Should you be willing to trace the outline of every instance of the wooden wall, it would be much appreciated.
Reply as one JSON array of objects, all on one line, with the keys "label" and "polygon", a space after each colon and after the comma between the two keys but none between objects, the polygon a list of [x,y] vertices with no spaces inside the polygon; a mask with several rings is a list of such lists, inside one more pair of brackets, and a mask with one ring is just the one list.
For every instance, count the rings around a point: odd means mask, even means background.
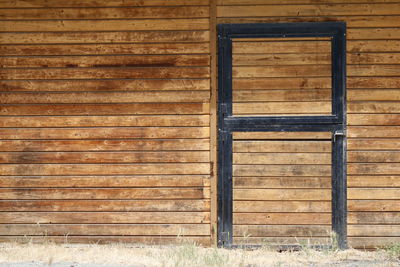
[{"label": "wooden wall", "polygon": [[210,205],[209,104],[210,94],[209,11],[208,0],[145,0],[82,1],[46,0],[14,1],[0,0],[0,116],[0,241],[16,239],[39,241],[43,238],[63,242],[99,242],[116,241],[146,243],[170,243],[190,239],[205,245],[210,245]]},{"label": "wooden wall", "polygon": [[181,0],[98,0],[50,0],[0,0],[0,241],[19,239],[40,241],[44,238],[63,242],[120,241],[147,243],[167,243],[190,239],[205,245],[210,245],[216,216],[215,196],[215,164],[211,164],[215,158],[215,91],[216,71],[214,31],[216,23],[294,22],[311,21],[347,21],[348,77],[348,167],[349,227],[350,245],[357,247],[372,247],[400,241],[400,2],[393,0],[281,0]]},{"label": "wooden wall", "polygon": [[400,241],[400,76],[400,2],[392,0],[345,0],[284,0],[280,1],[266,0],[217,0],[217,23],[291,22],[318,21],[347,21],[347,64],[348,154],[348,230],[350,245],[357,247],[373,247]]}]

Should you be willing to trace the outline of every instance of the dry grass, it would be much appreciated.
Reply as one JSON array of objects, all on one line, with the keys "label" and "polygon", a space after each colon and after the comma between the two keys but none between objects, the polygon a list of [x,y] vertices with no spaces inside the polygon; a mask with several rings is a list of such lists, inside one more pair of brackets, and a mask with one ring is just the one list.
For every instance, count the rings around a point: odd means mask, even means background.
[{"label": "dry grass", "polygon": [[275,252],[265,248],[250,251],[238,249],[232,250],[199,247],[193,244],[185,244],[178,246],[137,246],[125,244],[94,245],[50,244],[32,244],[2,243],[0,247],[0,263],[23,262],[40,262],[51,265],[53,263],[63,262],[94,263],[110,265],[139,266],[242,266],[250,267],[261,266],[367,266],[400,266],[399,254],[394,253],[398,250],[380,250],[373,252],[354,250],[339,251],[330,249],[319,251],[308,248],[295,252]]}]

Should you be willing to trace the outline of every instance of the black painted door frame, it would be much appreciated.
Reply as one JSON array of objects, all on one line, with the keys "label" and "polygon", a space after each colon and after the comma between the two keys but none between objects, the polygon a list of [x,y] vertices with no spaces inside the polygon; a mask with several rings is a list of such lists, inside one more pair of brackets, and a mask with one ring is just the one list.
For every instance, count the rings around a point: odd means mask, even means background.
[{"label": "black painted door frame", "polygon": [[[218,24],[218,156],[218,245],[224,247],[232,247],[232,214],[233,210],[232,183],[232,132],[261,131],[324,131],[332,133],[332,229],[337,235],[339,248],[347,248],[347,197],[346,164],[346,91],[345,87],[346,67],[346,25],[342,22],[311,23],[245,24]],[[292,37],[331,37],[332,89],[332,114],[317,116],[294,116],[236,117],[232,115],[232,38],[289,38]]]}]

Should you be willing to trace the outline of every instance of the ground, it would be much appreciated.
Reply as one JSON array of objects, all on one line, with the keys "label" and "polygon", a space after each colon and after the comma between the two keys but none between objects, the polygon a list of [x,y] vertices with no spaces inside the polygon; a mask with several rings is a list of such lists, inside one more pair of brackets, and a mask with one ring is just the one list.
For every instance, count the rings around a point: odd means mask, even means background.
[{"label": "ground", "polygon": [[362,266],[400,266],[399,255],[396,250],[388,250],[366,251],[350,249],[345,251],[340,251],[329,249],[318,251],[308,248],[295,252],[275,252],[268,248],[264,248],[253,250],[232,249],[232,250],[199,247],[193,244],[184,244],[177,246],[136,246],[131,244],[91,245],[58,244],[27,244],[1,243],[0,248],[0,266],[21,267],[40,267],[44,266],[67,267],[86,267],[159,266],[240,266],[246,267],[267,266],[343,266],[349,267]]}]

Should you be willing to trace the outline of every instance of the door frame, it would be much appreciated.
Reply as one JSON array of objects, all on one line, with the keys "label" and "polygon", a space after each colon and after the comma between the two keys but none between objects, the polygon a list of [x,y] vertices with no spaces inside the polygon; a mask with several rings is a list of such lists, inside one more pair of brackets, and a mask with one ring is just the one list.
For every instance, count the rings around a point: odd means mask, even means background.
[{"label": "door frame", "polygon": [[[342,22],[308,22],[304,23],[267,23],[245,24],[218,24],[218,31],[218,198],[218,225],[217,230],[218,246],[225,247],[233,247],[232,228],[233,223],[232,166],[232,132],[238,131],[242,132],[261,131],[286,131],[290,132],[299,131],[320,131],[331,132],[332,136],[332,229],[337,235],[338,246],[342,249],[347,248],[347,194],[346,159],[346,54],[346,24]],[[317,116],[279,116],[235,117],[232,113],[232,38],[285,38],[288,37],[331,37],[332,89],[332,114]]]}]

